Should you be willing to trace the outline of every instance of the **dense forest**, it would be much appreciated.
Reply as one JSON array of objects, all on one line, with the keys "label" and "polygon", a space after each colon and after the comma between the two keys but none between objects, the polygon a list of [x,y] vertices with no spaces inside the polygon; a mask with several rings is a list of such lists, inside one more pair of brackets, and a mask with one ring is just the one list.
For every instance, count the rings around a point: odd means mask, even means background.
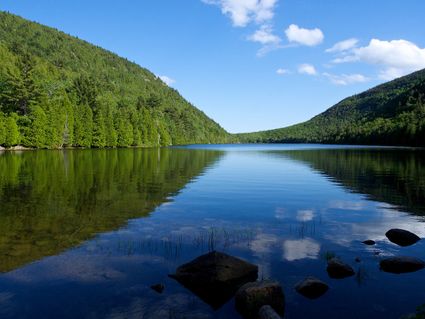
[{"label": "dense forest", "polygon": [[8,13],[0,11],[0,146],[9,147],[17,145],[39,148],[58,148],[66,146],[90,147],[158,146],[194,143],[207,143],[228,142],[230,137],[228,133],[199,110],[182,98],[177,91],[169,87],[156,76],[138,65],[105,50],[51,28],[29,21]]},{"label": "dense forest", "polygon": [[239,134],[238,138],[243,142],[255,142],[276,143],[281,142],[304,143],[361,144],[398,145],[425,146],[425,69],[412,74],[378,86],[360,94],[345,99],[331,108],[308,121],[303,123],[284,128],[253,133]]}]

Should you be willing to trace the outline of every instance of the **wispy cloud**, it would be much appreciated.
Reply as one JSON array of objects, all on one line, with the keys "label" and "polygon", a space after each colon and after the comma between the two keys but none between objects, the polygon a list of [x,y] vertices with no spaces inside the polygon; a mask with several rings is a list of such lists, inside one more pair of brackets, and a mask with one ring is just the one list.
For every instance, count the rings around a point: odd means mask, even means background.
[{"label": "wispy cloud", "polygon": [[162,80],[162,83],[163,81],[166,85],[170,86],[173,85],[176,81],[173,79],[167,76],[163,75],[158,77]]},{"label": "wispy cloud", "polygon": [[352,38],[338,42],[333,46],[325,51],[328,53],[332,53],[348,51],[349,50],[355,48],[358,43],[358,40],[354,38]]},{"label": "wispy cloud", "polygon": [[202,0],[204,3],[217,6],[221,8],[222,13],[229,17],[235,27],[244,27],[253,22],[260,24],[265,23],[272,20],[274,16],[274,10],[278,0]]},{"label": "wispy cloud", "polygon": [[345,86],[351,84],[362,83],[367,82],[371,79],[361,74],[344,74],[338,75],[327,73],[323,73],[323,77],[324,76],[330,80],[333,84],[338,85]]},{"label": "wispy cloud", "polygon": [[284,75],[292,73],[287,69],[281,68],[280,68],[276,70],[276,73],[279,75]]},{"label": "wispy cloud", "polygon": [[316,75],[317,73],[316,69],[313,65],[305,63],[298,66],[298,73],[303,74],[312,75]]}]

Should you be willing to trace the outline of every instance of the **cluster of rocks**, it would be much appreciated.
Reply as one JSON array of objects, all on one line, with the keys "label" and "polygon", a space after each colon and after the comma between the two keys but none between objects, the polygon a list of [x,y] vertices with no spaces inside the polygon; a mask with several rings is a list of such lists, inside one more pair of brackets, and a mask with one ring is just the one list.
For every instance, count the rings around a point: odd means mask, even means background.
[{"label": "cluster of rocks", "polygon": [[[236,310],[246,319],[277,319],[283,317],[285,310],[285,297],[282,287],[279,282],[270,280],[257,281],[258,275],[258,267],[241,259],[219,252],[213,251],[178,267],[174,274],[169,275],[215,309],[217,309],[234,297]],[[416,271],[425,267],[425,262],[415,257],[397,257],[385,258],[380,261],[380,268],[384,271],[397,274]],[[322,296],[329,290],[329,286],[324,282],[314,277],[308,277],[295,285],[295,290],[300,294],[309,299],[316,299]],[[326,271],[331,279],[340,279],[355,276],[354,268],[335,257],[328,260]],[[415,243],[421,239],[413,233],[400,229],[392,229],[385,234],[390,241],[404,247]],[[150,287],[161,294],[165,286],[158,284]],[[376,245],[374,240],[365,240],[364,245]]]},{"label": "cluster of rocks", "polygon": [[[391,273],[398,274],[413,272],[423,269],[425,266],[425,262],[419,258],[404,256],[397,256],[393,257],[385,258],[380,261],[380,268],[382,271]],[[391,229],[385,234],[389,241],[402,247],[410,246],[416,243],[420,240],[420,237],[413,233],[409,231],[401,229]],[[369,245],[375,245],[375,242],[372,240],[367,240],[362,243]]]}]

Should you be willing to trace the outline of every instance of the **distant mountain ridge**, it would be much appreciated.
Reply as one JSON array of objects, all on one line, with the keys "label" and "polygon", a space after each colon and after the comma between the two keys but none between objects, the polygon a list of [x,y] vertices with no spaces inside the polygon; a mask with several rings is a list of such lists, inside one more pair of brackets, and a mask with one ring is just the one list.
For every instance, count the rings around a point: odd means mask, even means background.
[{"label": "distant mountain ridge", "polygon": [[0,11],[0,146],[10,147],[18,144],[38,148],[56,148],[64,146],[91,147],[159,146],[194,143],[219,143],[228,142],[231,137],[222,127],[184,99],[177,91],[169,87],[151,72],[115,54],[57,30],[19,17],[12,14]]},{"label": "distant mountain ridge", "polygon": [[284,128],[251,133],[237,134],[238,139],[242,142],[263,142],[267,143],[290,142],[305,143],[368,144],[425,146],[425,69],[380,85],[364,92],[345,99],[329,109],[306,122]]}]

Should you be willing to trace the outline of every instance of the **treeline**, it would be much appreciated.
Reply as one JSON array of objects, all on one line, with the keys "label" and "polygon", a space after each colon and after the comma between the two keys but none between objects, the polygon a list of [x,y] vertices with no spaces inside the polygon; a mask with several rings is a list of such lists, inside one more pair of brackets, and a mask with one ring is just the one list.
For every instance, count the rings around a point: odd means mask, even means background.
[{"label": "treeline", "polygon": [[238,138],[243,142],[288,143],[319,143],[342,144],[361,144],[425,146],[425,69],[407,76],[376,87],[363,93],[346,99],[321,114],[306,122],[285,128],[267,131],[243,134],[239,134]]},{"label": "treeline", "polygon": [[157,77],[147,70],[114,54],[53,29],[34,23],[4,12],[0,13],[0,146],[9,147],[17,145],[39,148],[58,148],[66,146],[85,147],[165,146],[178,144],[227,142],[230,137],[220,126],[181,97],[177,91],[167,86]]}]

